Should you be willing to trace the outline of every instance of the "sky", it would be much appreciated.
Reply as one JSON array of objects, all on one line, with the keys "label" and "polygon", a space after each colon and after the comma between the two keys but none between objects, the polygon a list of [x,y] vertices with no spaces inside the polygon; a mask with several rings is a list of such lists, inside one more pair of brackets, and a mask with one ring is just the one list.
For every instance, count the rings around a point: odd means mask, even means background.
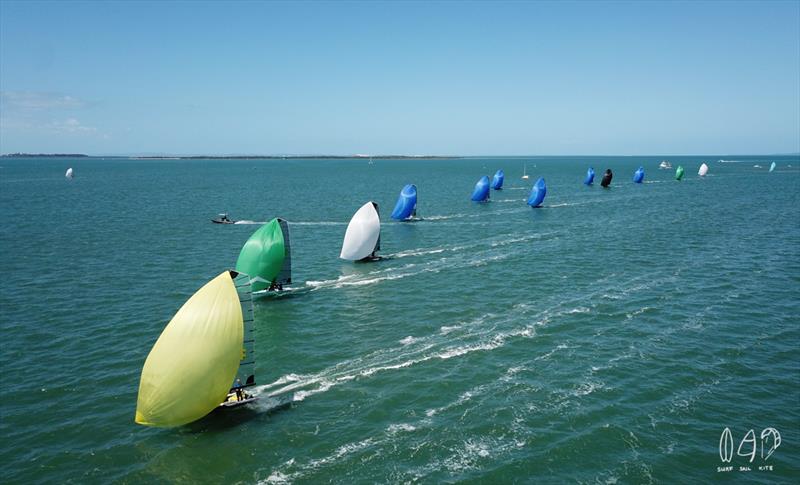
[{"label": "sky", "polygon": [[345,154],[528,155],[765,154],[800,152],[800,1],[626,2],[401,2],[25,1],[0,0],[0,153],[86,153],[92,155],[174,154]]}]

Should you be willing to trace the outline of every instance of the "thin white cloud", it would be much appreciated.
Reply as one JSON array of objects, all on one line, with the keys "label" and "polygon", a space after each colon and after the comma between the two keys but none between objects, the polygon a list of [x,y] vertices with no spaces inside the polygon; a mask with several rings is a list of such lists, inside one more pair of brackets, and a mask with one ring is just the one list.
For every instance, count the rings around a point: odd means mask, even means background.
[{"label": "thin white cloud", "polygon": [[0,91],[0,105],[4,111],[25,112],[37,112],[57,110],[79,109],[86,106],[85,102],[75,97],[59,93],[38,92],[24,91]]},{"label": "thin white cloud", "polygon": [[76,118],[67,118],[69,119],[53,121],[44,126],[45,128],[56,133],[69,134],[93,134],[97,132],[97,128],[84,125]]}]

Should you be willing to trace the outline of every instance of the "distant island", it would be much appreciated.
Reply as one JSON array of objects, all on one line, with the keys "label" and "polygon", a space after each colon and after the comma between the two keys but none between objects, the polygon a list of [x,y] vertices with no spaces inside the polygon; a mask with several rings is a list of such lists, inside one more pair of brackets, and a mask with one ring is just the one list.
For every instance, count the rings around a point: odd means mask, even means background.
[{"label": "distant island", "polygon": [[377,155],[373,156],[365,155],[268,155],[229,155],[223,156],[203,155],[181,156],[137,156],[129,158],[136,159],[154,160],[163,159],[192,160],[200,159],[223,160],[230,160],[275,159],[354,159],[352,158],[381,160],[396,159],[451,159],[462,158],[457,156],[423,155]]},{"label": "distant island", "polygon": [[150,155],[132,156],[110,155],[64,154],[53,154],[11,153],[0,155],[0,158],[101,158],[147,160],[249,160],[266,159],[270,160],[281,159],[366,159],[382,160],[403,159],[458,159],[464,157],[458,156],[424,155],[376,155],[372,156],[359,154],[349,155],[183,155]]},{"label": "distant island", "polygon": [[9,154],[4,154],[0,155],[0,158],[68,158],[87,158],[90,156],[86,154],[46,154],[16,153]]}]

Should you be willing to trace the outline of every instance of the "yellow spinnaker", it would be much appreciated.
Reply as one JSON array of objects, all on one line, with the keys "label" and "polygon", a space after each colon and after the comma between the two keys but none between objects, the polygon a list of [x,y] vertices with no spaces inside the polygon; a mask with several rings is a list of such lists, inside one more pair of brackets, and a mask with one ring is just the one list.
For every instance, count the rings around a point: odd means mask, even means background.
[{"label": "yellow spinnaker", "polygon": [[243,317],[238,295],[230,273],[226,271],[209,282],[194,294],[180,309],[165,328],[147,357],[141,375],[135,420],[139,424],[162,427],[179,426],[201,418],[213,410],[224,400],[233,382],[242,356],[243,340]]}]

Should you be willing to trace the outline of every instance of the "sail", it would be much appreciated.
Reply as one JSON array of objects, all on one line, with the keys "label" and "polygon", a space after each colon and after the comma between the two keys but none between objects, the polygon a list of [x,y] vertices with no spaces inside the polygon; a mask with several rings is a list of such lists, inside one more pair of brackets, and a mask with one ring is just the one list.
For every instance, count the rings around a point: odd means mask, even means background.
[{"label": "sail", "polygon": [[774,162],[772,162],[769,169],[769,172],[773,172],[774,171],[776,167],[776,163]]},{"label": "sail", "polygon": [[504,179],[504,171],[500,168],[495,174],[492,180],[491,184],[491,188],[495,190],[501,190],[503,185]]},{"label": "sail", "polygon": [[375,251],[380,250],[380,218],[377,204],[370,201],[363,205],[354,215],[349,223],[346,231],[340,256],[341,259],[353,261],[361,260],[371,257]]},{"label": "sail", "polygon": [[234,280],[234,284],[237,291],[243,318],[243,335],[242,350],[240,356],[239,366],[236,373],[235,378],[229,386],[231,389],[235,384],[245,388],[256,385],[255,376],[255,346],[254,315],[251,285],[251,277],[244,273],[239,273],[235,277],[232,273]]},{"label": "sail", "polygon": [[705,163],[703,163],[700,167],[698,171],[698,175],[702,177],[706,175],[708,171],[709,168],[707,164]]},{"label": "sail", "polygon": [[540,177],[533,186],[530,195],[528,199],[527,204],[534,208],[540,207],[545,197],[546,193],[546,186],[544,178]]},{"label": "sail", "polygon": [[72,169],[71,167],[66,170],[65,177],[68,179],[72,179],[73,177],[73,167]]},{"label": "sail", "polygon": [[141,374],[135,420],[139,424],[163,427],[178,426],[200,419],[218,406],[226,397],[231,387],[243,356],[243,316],[239,297],[233,279],[236,275],[229,271],[225,271],[202,287],[182,306],[164,329],[147,357]]},{"label": "sail", "polygon": [[612,169],[607,169],[601,181],[601,186],[604,187],[608,187],[610,184],[613,178],[613,174],[611,170]]},{"label": "sail", "polygon": [[283,264],[277,277],[275,283],[279,285],[288,285],[292,283],[291,266],[291,247],[289,234],[288,223],[286,220],[278,218],[278,220],[284,239],[285,255]]},{"label": "sail", "polygon": [[684,169],[680,164],[676,170],[675,177],[676,180],[680,181],[682,178],[684,174]]},{"label": "sail", "polygon": [[645,174],[644,172],[644,168],[640,166],[635,172],[634,174],[633,181],[636,183],[642,183]]},{"label": "sail", "polygon": [[[251,276],[252,291],[258,291],[268,289],[274,285],[288,284],[291,280],[290,251],[288,244],[288,227],[283,219],[275,218],[255,231],[242,248],[235,266],[235,270]],[[283,273],[282,280],[278,277]]]},{"label": "sail", "polygon": [[397,220],[405,220],[411,218],[415,213],[417,201],[417,189],[415,185],[411,184],[407,184],[402,189],[394,209],[391,215],[391,218]]},{"label": "sail", "polygon": [[471,198],[472,201],[483,202],[481,201],[486,201],[490,198],[489,189],[490,189],[488,176],[482,176],[476,184],[473,192]]},{"label": "sail", "polygon": [[593,168],[591,167],[590,167],[587,172],[586,179],[585,177],[584,184],[587,185],[592,185],[595,176],[595,172]]}]

